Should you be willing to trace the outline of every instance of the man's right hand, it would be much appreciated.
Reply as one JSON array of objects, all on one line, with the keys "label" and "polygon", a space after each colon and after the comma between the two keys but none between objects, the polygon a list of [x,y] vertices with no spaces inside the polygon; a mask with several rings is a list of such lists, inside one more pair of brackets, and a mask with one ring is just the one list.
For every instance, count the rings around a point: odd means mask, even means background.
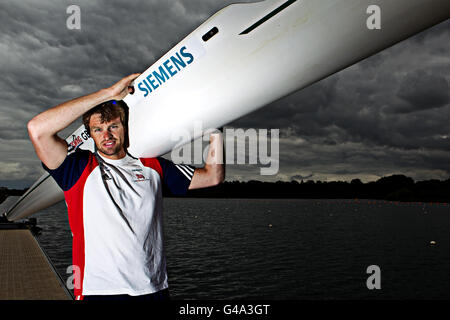
[{"label": "man's right hand", "polygon": [[135,73],[125,77],[110,87],[106,89],[112,97],[111,100],[122,100],[128,93],[132,92],[131,84],[136,78],[140,76],[140,73]]}]

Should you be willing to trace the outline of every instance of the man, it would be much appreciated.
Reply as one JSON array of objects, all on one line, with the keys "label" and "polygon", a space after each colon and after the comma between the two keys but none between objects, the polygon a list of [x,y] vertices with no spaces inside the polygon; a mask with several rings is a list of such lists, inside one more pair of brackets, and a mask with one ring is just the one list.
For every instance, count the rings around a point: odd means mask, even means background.
[{"label": "man", "polygon": [[[121,100],[133,90],[131,83],[140,74],[133,74],[122,79],[112,86],[91,94],[63,103],[36,116],[28,124],[28,131],[36,152],[44,167],[64,190],[73,238],[73,260],[75,280],[75,295],[77,299],[91,299],[136,297],[150,299],[168,299],[168,285],[162,233],[162,185],[175,194],[183,194],[189,189],[201,188],[216,185],[224,180],[224,172],[222,154],[222,138],[220,134],[211,134],[209,154],[204,168],[195,168],[185,165],[176,165],[161,157],[156,158],[136,159],[127,153],[127,131],[126,104]],[[94,141],[97,150],[94,154],[88,151],[78,150],[68,155],[66,142],[56,134],[81,116]]]}]

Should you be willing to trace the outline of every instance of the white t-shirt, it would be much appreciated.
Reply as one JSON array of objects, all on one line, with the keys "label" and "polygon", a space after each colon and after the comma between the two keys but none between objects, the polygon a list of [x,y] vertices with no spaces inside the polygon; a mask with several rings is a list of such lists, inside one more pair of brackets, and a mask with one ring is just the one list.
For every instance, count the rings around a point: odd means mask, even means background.
[{"label": "white t-shirt", "polygon": [[174,194],[181,195],[187,191],[195,168],[185,165],[176,165],[162,157],[137,159],[128,155],[118,160],[111,160],[85,150],[78,150],[68,156],[58,169],[52,170],[44,167],[52,176],[64,191],[69,217],[69,221],[73,237],[73,255],[75,296],[94,295],[115,295],[119,294],[140,295],[153,293],[168,287],[163,238],[162,213],[162,191],[164,187]]}]

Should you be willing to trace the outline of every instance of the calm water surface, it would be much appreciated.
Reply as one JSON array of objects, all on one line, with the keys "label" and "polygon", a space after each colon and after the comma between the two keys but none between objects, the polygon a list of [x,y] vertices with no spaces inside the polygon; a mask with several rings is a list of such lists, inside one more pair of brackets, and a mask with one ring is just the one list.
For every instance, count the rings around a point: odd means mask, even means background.
[{"label": "calm water surface", "polygon": [[[383,201],[363,200],[211,199],[182,199],[166,198],[164,202],[165,214],[164,223],[170,291],[173,299],[413,299],[450,299],[450,204],[393,203]],[[64,201],[37,214],[38,224],[43,230],[38,238],[63,279],[67,279],[66,269],[71,263],[71,236]],[[366,281],[369,276],[366,272],[369,265],[378,265],[381,270],[381,290],[367,290]]]}]

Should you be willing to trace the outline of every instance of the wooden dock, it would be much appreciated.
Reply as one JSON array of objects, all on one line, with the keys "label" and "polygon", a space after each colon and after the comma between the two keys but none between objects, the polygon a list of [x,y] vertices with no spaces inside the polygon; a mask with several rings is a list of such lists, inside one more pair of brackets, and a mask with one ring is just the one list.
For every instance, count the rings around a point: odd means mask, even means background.
[{"label": "wooden dock", "polygon": [[29,229],[23,228],[12,228],[8,227],[4,228],[0,228],[0,300],[67,300],[72,299],[72,296],[59,276],[50,261]]}]

